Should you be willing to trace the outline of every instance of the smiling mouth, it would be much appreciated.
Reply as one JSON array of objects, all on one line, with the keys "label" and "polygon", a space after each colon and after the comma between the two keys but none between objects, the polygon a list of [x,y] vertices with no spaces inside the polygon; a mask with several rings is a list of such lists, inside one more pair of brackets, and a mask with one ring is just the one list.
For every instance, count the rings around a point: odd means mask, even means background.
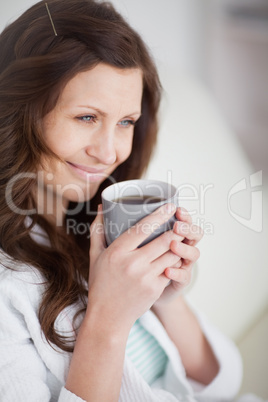
[{"label": "smiling mouth", "polygon": [[100,181],[108,177],[106,173],[105,174],[105,169],[97,169],[81,165],[77,164],[74,164],[70,162],[67,162],[67,164],[71,167],[72,171],[73,171],[81,177],[90,181]]},{"label": "smiling mouth", "polygon": [[77,164],[72,163],[70,162],[66,162],[73,167],[83,171],[90,174],[99,174],[104,173],[105,169],[98,169],[92,168],[85,166]]}]

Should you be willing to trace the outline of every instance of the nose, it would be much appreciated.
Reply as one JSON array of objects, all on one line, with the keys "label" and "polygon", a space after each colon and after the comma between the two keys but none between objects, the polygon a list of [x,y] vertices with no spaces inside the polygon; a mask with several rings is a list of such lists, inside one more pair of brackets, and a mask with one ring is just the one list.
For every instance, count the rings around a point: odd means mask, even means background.
[{"label": "nose", "polygon": [[94,133],[94,137],[92,138],[92,142],[88,145],[86,149],[86,153],[90,156],[96,158],[98,162],[106,165],[110,165],[114,164],[117,158],[116,152],[115,141],[115,134],[113,129],[108,127],[101,127],[98,131]]}]

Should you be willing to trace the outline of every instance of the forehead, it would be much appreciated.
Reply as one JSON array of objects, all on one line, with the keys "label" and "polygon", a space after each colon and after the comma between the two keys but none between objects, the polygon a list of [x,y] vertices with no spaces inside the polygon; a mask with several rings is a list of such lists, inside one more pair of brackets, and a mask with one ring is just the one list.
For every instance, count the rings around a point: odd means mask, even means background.
[{"label": "forehead", "polygon": [[124,109],[131,107],[140,110],[141,106],[141,101],[143,89],[143,79],[142,72],[139,68],[125,69],[121,69],[104,64],[99,64],[92,69],[79,73],[72,78],[66,85],[60,95],[58,103],[63,108],[67,107],[92,105],[98,108],[112,108],[118,106]]}]

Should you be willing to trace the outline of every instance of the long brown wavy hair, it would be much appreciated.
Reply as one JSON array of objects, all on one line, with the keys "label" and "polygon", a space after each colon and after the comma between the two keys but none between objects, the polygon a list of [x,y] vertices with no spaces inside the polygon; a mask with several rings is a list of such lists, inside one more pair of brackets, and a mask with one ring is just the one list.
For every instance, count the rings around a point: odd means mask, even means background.
[{"label": "long brown wavy hair", "polygon": [[[73,340],[59,334],[55,329],[55,321],[63,309],[81,300],[86,307],[86,285],[89,263],[88,256],[89,240],[85,237],[67,233],[52,225],[41,215],[36,212],[36,206],[33,194],[37,184],[36,176],[42,155],[56,157],[44,143],[41,127],[42,118],[54,108],[61,92],[68,81],[78,73],[92,68],[99,63],[103,63],[120,68],[140,68],[143,73],[142,115],[135,127],[132,152],[128,159],[116,169],[113,175],[114,180],[118,181],[140,177],[147,166],[155,144],[157,131],[157,113],[159,105],[161,88],[155,66],[141,38],[115,10],[111,4],[94,0],[49,0],[48,5],[57,34],[55,35],[44,1],[40,1],[28,10],[14,22],[7,26],[0,36],[0,230],[0,244],[3,251],[16,261],[34,266],[41,272],[46,284],[46,290],[42,297],[39,313],[41,327],[48,342],[68,351],[73,350]],[[108,182],[103,182],[93,200],[90,200],[90,215],[85,214],[88,210],[86,202],[83,209],[75,218],[77,222],[91,222],[94,217],[93,212],[100,201],[100,193]],[[35,223],[42,227],[48,235],[51,247],[35,242],[30,233]],[[30,215],[30,225],[25,224],[26,215]],[[15,210],[10,205],[10,201],[16,206]]]}]

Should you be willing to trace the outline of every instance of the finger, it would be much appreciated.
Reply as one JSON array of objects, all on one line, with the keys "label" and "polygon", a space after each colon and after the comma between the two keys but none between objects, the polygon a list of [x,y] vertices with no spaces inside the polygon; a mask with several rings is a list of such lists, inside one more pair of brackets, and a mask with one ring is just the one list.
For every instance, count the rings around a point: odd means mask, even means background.
[{"label": "finger", "polygon": [[163,273],[159,275],[158,278],[158,279],[163,287],[163,290],[168,286],[170,282],[169,278],[164,274],[166,273]]},{"label": "finger", "polygon": [[171,280],[181,284],[181,285],[185,286],[189,284],[191,280],[191,271],[187,271],[183,269],[173,268],[174,267],[169,267],[165,269],[165,274],[167,278]]},{"label": "finger", "polygon": [[95,219],[92,223],[90,227],[90,257],[91,261],[95,259],[103,249],[107,248],[106,247],[106,243],[105,241],[104,228],[102,211],[102,207],[100,204],[98,207],[98,211],[97,215]]},{"label": "finger", "polygon": [[153,261],[152,265],[154,269],[155,273],[159,274],[164,272],[164,271],[167,267],[180,266],[181,264],[181,258],[177,256],[177,255],[170,251],[169,251],[162,255],[154,261]]},{"label": "finger", "polygon": [[179,268],[184,270],[187,271],[191,270],[193,266],[193,262],[192,261],[181,258],[179,262],[176,264],[169,267],[172,268]]},{"label": "finger", "polygon": [[202,239],[203,235],[203,230],[198,226],[194,224],[190,224],[187,222],[178,221],[174,223],[173,231],[178,234],[182,236],[191,241],[191,242],[186,244],[195,245]]},{"label": "finger", "polygon": [[121,242],[121,246],[125,248],[125,250],[133,250],[137,248],[150,234],[157,231],[162,224],[169,220],[176,210],[176,206],[173,204],[165,204],[149,215],[142,219],[136,224],[130,228],[115,240],[114,243],[119,241]]},{"label": "finger", "polygon": [[183,264],[184,259],[183,261],[180,257],[180,259],[177,263],[172,265],[171,268],[180,268],[184,265]]},{"label": "finger", "polygon": [[181,241],[185,238],[181,236],[180,236],[172,230],[171,230],[164,233],[144,246],[142,247],[149,259],[153,261],[153,260],[170,250],[170,244],[172,240]]},{"label": "finger", "polygon": [[171,251],[182,258],[189,261],[193,262],[197,261],[200,256],[200,252],[198,248],[193,246],[191,246],[182,242],[172,241],[170,247]]},{"label": "finger", "polygon": [[181,207],[178,207],[176,213],[176,217],[179,221],[188,222],[190,224],[192,223],[192,219],[190,214],[189,213],[185,208]]}]

